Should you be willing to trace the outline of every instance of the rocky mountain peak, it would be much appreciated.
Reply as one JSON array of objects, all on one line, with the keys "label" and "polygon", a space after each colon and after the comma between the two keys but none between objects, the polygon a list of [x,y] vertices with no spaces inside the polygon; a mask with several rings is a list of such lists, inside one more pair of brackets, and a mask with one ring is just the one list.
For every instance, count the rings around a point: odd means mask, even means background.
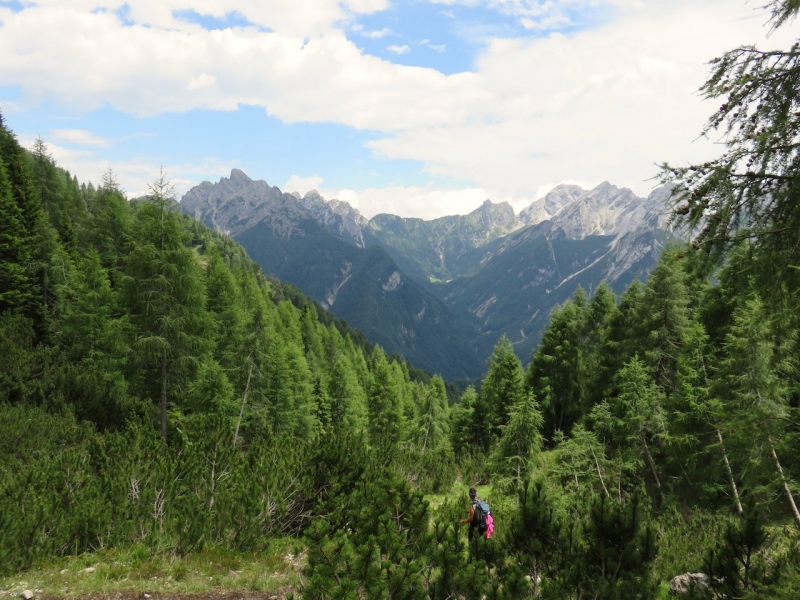
[{"label": "rocky mountain peak", "polygon": [[541,198],[535,201],[528,207],[521,211],[518,218],[524,225],[535,225],[553,218],[567,206],[586,193],[586,191],[576,185],[564,184],[560,184]]},{"label": "rocky mountain peak", "polygon": [[321,196],[317,190],[309,190],[302,198],[303,204],[310,206],[319,205],[325,203],[325,199]]},{"label": "rocky mountain peak", "polygon": [[559,229],[570,239],[582,239],[591,235],[617,235],[633,231],[645,223],[648,211],[644,207],[646,200],[636,196],[629,188],[619,188],[606,181],[591,190],[582,194],[551,219],[550,230],[554,232]]},{"label": "rocky mountain peak", "polygon": [[467,216],[480,219],[485,227],[490,230],[496,227],[509,232],[517,228],[519,224],[513,209],[508,202],[493,203],[491,200],[487,199],[480,207]]},{"label": "rocky mountain peak", "polygon": [[254,181],[243,171],[237,168],[231,169],[230,181],[242,184],[246,184]]}]

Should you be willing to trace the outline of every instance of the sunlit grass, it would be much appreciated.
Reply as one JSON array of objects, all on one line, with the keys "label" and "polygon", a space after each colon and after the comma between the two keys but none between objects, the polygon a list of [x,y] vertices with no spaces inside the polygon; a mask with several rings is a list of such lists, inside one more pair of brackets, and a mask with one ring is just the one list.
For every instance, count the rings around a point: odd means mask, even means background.
[{"label": "sunlit grass", "polygon": [[303,550],[296,540],[281,539],[272,541],[264,552],[239,553],[221,548],[213,548],[182,557],[169,552],[154,550],[142,545],[111,549],[46,561],[23,573],[0,578],[0,598],[18,597],[26,589],[32,590],[36,596],[51,595],[69,597],[79,597],[95,594],[132,591],[141,592],[199,593],[212,591],[245,590],[260,592],[270,592],[282,597],[300,583],[300,570],[305,559]]}]

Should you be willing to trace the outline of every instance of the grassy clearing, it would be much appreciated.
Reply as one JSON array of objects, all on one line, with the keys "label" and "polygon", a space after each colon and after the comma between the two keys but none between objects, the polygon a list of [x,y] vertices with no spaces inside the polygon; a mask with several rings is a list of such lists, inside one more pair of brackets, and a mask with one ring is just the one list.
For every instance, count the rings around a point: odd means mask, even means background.
[{"label": "grassy clearing", "polygon": [[273,593],[282,596],[299,584],[299,572],[305,557],[303,550],[296,540],[273,540],[265,552],[239,553],[220,548],[209,549],[183,557],[166,552],[153,551],[142,545],[98,551],[93,553],[50,560],[20,574],[0,578],[0,598],[18,598],[23,590],[30,589],[38,596],[84,597],[88,595],[130,591],[162,593],[201,593],[215,591],[242,590]]},{"label": "grassy clearing", "polygon": [[[442,506],[446,501],[450,500],[450,502],[464,500],[465,511],[468,511],[468,492],[471,486],[457,481],[448,491],[437,494],[426,494],[425,498],[429,503],[432,509],[436,509]],[[478,487],[479,495],[482,498],[490,498],[492,493],[492,485],[483,485]]]}]

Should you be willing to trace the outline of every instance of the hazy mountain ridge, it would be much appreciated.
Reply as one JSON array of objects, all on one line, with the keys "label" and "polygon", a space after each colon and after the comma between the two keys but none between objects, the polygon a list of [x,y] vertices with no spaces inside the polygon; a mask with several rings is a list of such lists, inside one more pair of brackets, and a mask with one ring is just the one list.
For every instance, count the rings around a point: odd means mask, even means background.
[{"label": "hazy mountain ridge", "polygon": [[477,373],[500,335],[507,334],[523,360],[528,360],[553,307],[565,301],[579,284],[591,292],[603,279],[619,292],[635,278],[643,278],[656,262],[665,242],[667,188],[659,188],[645,198],[605,182],[588,191],[574,185],[560,185],[516,215],[510,204],[487,202],[467,215],[447,216],[428,221],[382,214],[368,220],[346,202],[325,199],[314,190],[304,195],[285,193],[263,181],[253,180],[237,169],[217,184],[205,182],[186,193],[180,208],[213,227],[231,234],[268,273],[294,284],[389,351],[401,353],[414,364],[454,379]]},{"label": "hazy mountain ridge", "polygon": [[379,245],[387,250],[404,270],[419,280],[420,284],[446,282],[466,273],[472,265],[469,257],[474,250],[523,227],[524,223],[517,218],[511,205],[506,202],[494,204],[487,199],[481,207],[466,215],[447,216],[429,221],[416,218],[406,218],[385,214],[377,215],[370,220],[365,238],[368,244]]}]

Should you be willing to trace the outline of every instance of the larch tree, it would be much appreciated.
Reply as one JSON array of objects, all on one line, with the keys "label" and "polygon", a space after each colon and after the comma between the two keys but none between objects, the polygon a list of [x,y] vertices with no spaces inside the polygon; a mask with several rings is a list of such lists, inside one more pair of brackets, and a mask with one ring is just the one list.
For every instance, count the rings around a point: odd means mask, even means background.
[{"label": "larch tree", "polygon": [[375,447],[388,449],[396,447],[400,440],[404,425],[401,401],[401,394],[392,365],[388,361],[384,352],[380,347],[376,346],[373,351],[370,360],[373,381],[367,399],[368,419],[368,431],[371,444]]},{"label": "larch tree", "polygon": [[674,392],[677,386],[677,365],[684,334],[688,325],[688,297],[678,253],[674,250],[667,250],[648,278],[638,320],[641,324],[642,332],[643,357],[652,371],[656,383],[667,394]]},{"label": "larch tree", "polygon": [[529,392],[513,406],[510,412],[508,424],[503,427],[502,435],[493,455],[492,460],[494,473],[499,477],[509,479],[516,490],[522,486],[523,481],[528,479],[535,459],[541,449],[543,417],[533,394]]},{"label": "larch tree", "polygon": [[540,397],[545,421],[544,431],[547,439],[552,440],[557,430],[568,434],[580,415],[583,407],[582,396],[582,341],[585,324],[585,313],[579,302],[569,301],[552,312],[550,324],[543,335],[539,347],[532,358],[527,377],[528,386]]},{"label": "larch tree", "polygon": [[664,409],[664,394],[655,383],[644,363],[635,355],[618,373],[615,378],[618,394],[595,407],[591,417],[595,424],[595,428],[607,434],[615,440],[623,454],[629,452],[633,455],[638,463],[644,462],[653,479],[655,486],[663,502],[665,491],[656,461],[655,450],[665,442],[668,435],[666,413]]},{"label": "larch tree", "polygon": [[787,435],[788,407],[786,386],[774,361],[773,334],[761,300],[757,296],[744,302],[737,310],[723,347],[723,353],[716,376],[716,390],[725,405],[729,407],[726,427],[740,454],[750,466],[748,478],[755,487],[766,471],[764,467],[772,462],[778,477],[769,478],[766,484],[782,488],[796,521],[800,526],[800,513],[793,495],[789,478],[780,461],[778,452],[783,446],[791,454],[793,448]]},{"label": "larch tree", "polygon": [[135,347],[157,386],[156,396],[159,400],[162,438],[167,439],[170,390],[170,379],[177,383],[180,371],[191,368],[206,350],[206,342],[203,336],[207,323],[205,308],[205,292],[200,265],[192,250],[188,248],[186,235],[174,208],[174,192],[163,170],[158,179],[150,185],[150,196],[138,206],[135,217],[134,232],[135,246],[128,258],[127,298],[131,321],[135,329]]},{"label": "larch tree", "polygon": [[473,409],[473,416],[481,432],[480,444],[486,452],[494,440],[499,438],[502,432],[502,427],[508,423],[511,409],[525,397],[524,375],[522,366],[509,339],[504,335],[495,346],[493,353],[489,359],[489,368],[483,380],[479,397]]},{"label": "larch tree", "polygon": [[[800,246],[796,243],[800,232],[800,42],[795,42],[790,48],[764,51],[753,46],[740,46],[713,60],[711,73],[699,92],[704,98],[721,102],[704,127],[702,135],[721,137],[725,149],[719,157],[700,164],[678,167],[664,164],[661,179],[674,185],[672,200],[675,224],[698,232],[693,243],[718,258],[724,257],[732,248],[750,242],[772,257],[772,264],[781,267],[783,277],[798,280],[798,273],[787,266],[800,264]],[[770,25],[773,30],[793,21],[800,10],[798,0],[771,0],[767,4],[771,14]]]}]

